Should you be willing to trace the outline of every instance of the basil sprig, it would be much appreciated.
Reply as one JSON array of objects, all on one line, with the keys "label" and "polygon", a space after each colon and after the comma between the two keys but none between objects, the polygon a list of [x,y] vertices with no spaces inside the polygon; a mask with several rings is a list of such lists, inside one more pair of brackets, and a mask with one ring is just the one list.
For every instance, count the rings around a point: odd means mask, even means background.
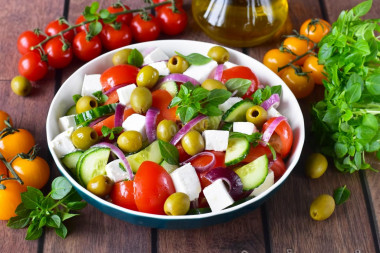
[{"label": "basil sprig", "polygon": [[189,64],[194,65],[204,65],[210,62],[212,59],[208,57],[206,57],[198,53],[191,53],[191,54],[186,56],[182,54],[178,53],[180,52],[175,51],[175,53],[179,56],[180,56],[186,60]]}]

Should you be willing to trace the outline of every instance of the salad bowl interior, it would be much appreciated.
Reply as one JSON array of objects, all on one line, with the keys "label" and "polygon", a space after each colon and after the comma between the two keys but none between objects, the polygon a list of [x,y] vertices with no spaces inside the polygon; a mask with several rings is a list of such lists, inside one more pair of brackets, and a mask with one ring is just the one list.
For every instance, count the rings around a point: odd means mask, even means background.
[{"label": "salad bowl interior", "polygon": [[[249,67],[257,76],[261,83],[269,86],[282,85],[282,92],[280,104],[278,111],[283,115],[287,117],[289,123],[293,130],[293,136],[294,136],[292,149],[286,161],[287,170],[283,176],[268,189],[258,196],[240,204],[227,208],[222,211],[196,215],[174,216],[157,215],[129,210],[111,203],[91,193],[78,183],[65,168],[59,158],[55,153],[50,143],[59,133],[58,119],[63,116],[73,103],[72,95],[81,94],[81,86],[85,74],[100,74],[112,65],[112,56],[118,49],[102,55],[84,65],[72,74],[63,84],[55,96],[49,109],[46,125],[47,139],[49,145],[49,149],[59,170],[70,182],[76,189],[83,199],[100,210],[109,215],[134,224],[157,228],[172,228],[176,229],[195,228],[211,225],[228,221],[258,207],[271,195],[280,188],[281,184],[286,180],[299,160],[304,143],[305,133],[303,116],[299,105],[296,99],[290,90],[278,76],[258,61],[242,53],[232,49],[227,48],[230,54],[230,62]],[[167,55],[171,56],[175,54],[174,51],[187,55],[193,53],[198,53],[206,55],[208,51],[214,44],[202,42],[185,40],[161,40],[130,45],[125,48],[137,48],[141,53],[145,49],[157,47],[161,48]]]}]

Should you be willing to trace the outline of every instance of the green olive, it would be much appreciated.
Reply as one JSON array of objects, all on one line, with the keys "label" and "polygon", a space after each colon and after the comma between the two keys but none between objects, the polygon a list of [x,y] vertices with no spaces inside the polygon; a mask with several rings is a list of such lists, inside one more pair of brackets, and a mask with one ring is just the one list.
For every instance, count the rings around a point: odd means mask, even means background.
[{"label": "green olive", "polygon": [[214,46],[209,50],[207,55],[214,60],[219,64],[222,64],[228,61],[230,56],[228,51],[224,48],[220,46]]},{"label": "green olive", "polygon": [[327,194],[322,194],[313,201],[310,207],[310,215],[312,219],[320,221],[324,220],[330,217],[334,211],[335,207],[335,202],[332,196],[331,196]]},{"label": "green olive", "polygon": [[71,138],[73,145],[77,148],[83,150],[85,150],[89,148],[93,145],[97,143],[98,139],[98,135],[96,131],[93,128],[89,127],[82,127],[77,129],[72,133]]},{"label": "green olive", "polygon": [[312,153],[308,158],[306,162],[306,173],[310,178],[315,179],[321,177],[325,172],[328,166],[328,164],[327,160],[325,156],[319,153]]},{"label": "green olive", "polygon": [[98,106],[98,102],[97,101],[94,97],[88,96],[83,96],[77,101],[76,106],[76,111],[78,114],[92,109]]},{"label": "green olive", "polygon": [[136,131],[132,130],[131,131],[127,131],[123,132],[119,137],[118,136],[117,143],[119,147],[122,151],[130,153],[131,152],[135,152],[141,149],[143,144],[143,139],[142,134]]},{"label": "green olive", "polygon": [[268,115],[266,110],[260,106],[256,105],[248,109],[246,113],[246,119],[247,121],[252,123],[255,124],[256,127],[260,127],[266,122]]},{"label": "green olive", "polygon": [[112,58],[112,62],[114,66],[124,64],[128,64],[128,56],[129,56],[132,49],[122,49],[114,54]]},{"label": "green olive", "polygon": [[161,120],[157,126],[157,138],[164,141],[169,142],[171,142],[170,141],[178,131],[178,127],[176,123],[170,120]]},{"label": "green olive", "polygon": [[185,134],[185,135],[181,140],[181,142],[182,146],[186,153],[192,156],[204,150],[205,146],[204,140],[200,133],[199,132],[195,130],[192,130]]},{"label": "green olive", "polygon": [[176,193],[171,194],[166,200],[164,204],[164,210],[167,215],[184,215],[189,211],[190,207],[190,199],[188,195],[184,193],[180,192],[176,192]]},{"label": "green olive", "polygon": [[11,88],[16,95],[22,96],[26,96],[30,94],[32,87],[30,81],[26,78],[22,76],[17,76],[13,78],[11,82]]},{"label": "green olive", "polygon": [[148,89],[144,87],[136,87],[132,92],[131,94],[130,101],[132,107],[134,111],[141,114],[146,113],[149,108],[151,107],[152,103],[152,95],[149,89]]},{"label": "green olive", "polygon": [[186,71],[189,67],[189,63],[183,58],[180,56],[176,55],[172,57],[171,57],[168,62],[167,64],[168,70],[169,68],[170,73],[182,73]]},{"label": "green olive", "polygon": [[193,128],[193,129],[198,131],[199,132],[203,132],[205,130],[209,129],[209,121],[208,117],[204,119],[197,123]]},{"label": "green olive", "polygon": [[221,82],[217,80],[213,79],[206,79],[201,85],[203,88],[210,91],[216,89],[222,89],[227,90],[226,86]]},{"label": "green olive", "polygon": [[97,176],[96,176],[89,181],[87,185],[87,190],[100,197],[104,197],[110,194],[111,190],[112,190],[113,182],[111,179],[104,175],[99,175]]},{"label": "green olive", "polygon": [[152,88],[157,82],[159,77],[159,73],[158,70],[148,65],[148,66],[143,67],[138,73],[136,78],[136,82],[138,86],[143,87]]}]

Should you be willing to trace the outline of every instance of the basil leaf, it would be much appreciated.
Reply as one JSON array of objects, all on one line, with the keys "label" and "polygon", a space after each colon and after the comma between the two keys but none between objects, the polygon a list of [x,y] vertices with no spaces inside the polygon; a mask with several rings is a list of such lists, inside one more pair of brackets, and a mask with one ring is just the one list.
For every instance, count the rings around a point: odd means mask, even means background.
[{"label": "basil leaf", "polygon": [[101,23],[97,21],[93,22],[92,21],[89,25],[89,31],[88,36],[89,36],[88,40],[89,39],[99,34],[102,30],[102,28],[103,28]]},{"label": "basil leaf", "polygon": [[101,9],[99,13],[100,14],[100,18],[102,19],[105,19],[109,17],[110,13],[107,9]]},{"label": "basil leaf", "polygon": [[345,186],[338,188],[335,190],[333,196],[336,204],[338,205],[342,204],[348,200],[350,196],[350,191],[346,188],[346,184]]},{"label": "basil leaf", "polygon": [[212,59],[208,57],[206,57],[198,53],[193,53],[187,56],[183,55],[176,51],[175,52],[175,53],[185,59],[189,64],[194,65],[204,65],[210,62]]},{"label": "basil leaf", "polygon": [[262,135],[261,133],[257,132],[250,135],[244,134],[245,133],[235,132],[231,132],[229,136],[229,138],[244,138],[248,140],[248,142],[255,144],[257,144],[260,139],[261,139]]},{"label": "basil leaf", "polygon": [[192,100],[198,102],[208,97],[208,96],[210,92],[210,91],[207,90],[201,87],[197,87],[197,88],[193,90],[192,95]]},{"label": "basil leaf", "polygon": [[143,63],[143,55],[136,49],[132,49],[132,50],[128,56],[128,64],[138,67],[140,67]]},{"label": "basil leaf", "polygon": [[74,96],[72,97],[75,103],[77,103],[77,102],[82,96],[79,94],[74,94],[76,95],[72,95]]},{"label": "basil leaf", "polygon": [[225,84],[225,85],[230,92],[232,92],[237,91],[236,95],[239,96],[243,96],[247,91],[250,86],[251,86],[252,82],[251,80],[240,78],[231,78],[233,79],[229,79]]},{"label": "basil leaf", "polygon": [[29,217],[17,216],[15,217],[13,217],[8,220],[7,226],[14,229],[20,229],[26,227],[29,223],[30,219]]},{"label": "basil leaf", "polygon": [[223,103],[231,97],[231,92],[228,91],[223,89],[213,89],[215,90],[211,90],[208,96],[208,102],[209,104],[218,105]]},{"label": "basil leaf", "polygon": [[60,227],[55,229],[56,234],[62,238],[65,239],[67,235],[68,232],[66,227],[62,222]]},{"label": "basil leaf", "polygon": [[368,13],[371,8],[372,4],[372,1],[370,0],[366,1],[365,1],[361,3],[360,3],[352,9],[355,15],[361,17],[359,16],[363,16]]},{"label": "basil leaf", "polygon": [[71,218],[78,216],[80,214],[74,213],[64,213],[62,217],[62,221],[64,221]]},{"label": "basil leaf", "polygon": [[47,218],[47,225],[50,227],[55,228],[59,228],[61,224],[61,219],[58,215],[54,214]]},{"label": "basil leaf", "polygon": [[174,165],[178,165],[179,163],[179,153],[176,147],[173,145],[167,142],[160,140],[158,140],[158,142],[161,154],[164,160],[168,163]]},{"label": "basil leaf", "polygon": [[33,223],[28,227],[27,234],[25,238],[27,240],[35,240],[41,237],[43,231],[41,227],[40,229],[37,224]]},{"label": "basil leaf", "polygon": [[282,86],[280,85],[274,85],[276,86],[272,86],[271,89],[271,95],[276,94],[281,95],[282,91]]},{"label": "basil leaf", "polygon": [[71,191],[72,187],[72,186],[67,179],[61,176],[62,177],[58,177],[52,181],[52,192],[51,197],[56,200],[59,200],[63,198]]},{"label": "basil leaf", "polygon": [[187,107],[187,109],[186,107],[184,113],[184,117],[183,121],[181,118],[181,122],[182,121],[185,123],[189,122],[192,119],[197,115],[197,110],[195,108],[191,107]]},{"label": "basil leaf", "polygon": [[23,217],[30,216],[28,215],[32,212],[31,211],[30,209],[26,209],[24,205],[24,203],[20,203],[17,207],[15,211],[15,212],[18,216],[22,216]]},{"label": "basil leaf", "polygon": [[39,207],[44,197],[41,191],[35,188],[28,186],[26,192],[21,193],[21,199],[26,209],[35,209]]},{"label": "basil leaf", "polygon": [[169,105],[169,108],[171,108],[179,104],[182,100],[182,98],[175,96],[177,97],[174,97]]},{"label": "basil leaf", "polygon": [[218,116],[223,114],[223,112],[219,109],[217,105],[209,104],[208,103],[205,107],[205,111],[204,115],[205,114],[208,116]]},{"label": "basil leaf", "polygon": [[102,104],[106,102],[108,100],[108,96],[104,95],[102,91],[98,91],[91,94],[98,100],[98,103]]},{"label": "basil leaf", "polygon": [[84,208],[85,206],[86,208],[87,203],[82,201],[77,201],[79,202],[71,202],[67,204],[67,206],[69,209],[76,210],[80,210]]}]

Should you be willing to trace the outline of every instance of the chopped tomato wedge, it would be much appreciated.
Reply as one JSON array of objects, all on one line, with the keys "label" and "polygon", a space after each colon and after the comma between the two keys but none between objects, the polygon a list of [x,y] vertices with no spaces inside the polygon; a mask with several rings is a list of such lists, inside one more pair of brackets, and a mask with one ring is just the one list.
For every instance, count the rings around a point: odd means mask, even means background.
[{"label": "chopped tomato wedge", "polygon": [[243,66],[236,66],[231,68],[230,68],[223,71],[221,80],[223,84],[224,83],[233,78],[241,78],[251,80],[251,84],[247,91],[242,97],[243,99],[247,98],[251,98],[252,94],[257,90],[259,85],[259,81],[257,77],[252,71],[250,68]]},{"label": "chopped tomato wedge", "polygon": [[168,107],[172,99],[172,97],[168,91],[164,90],[157,90],[152,92],[152,107],[154,107],[160,110],[160,114],[158,115],[156,123],[157,122],[159,122],[164,119],[175,121],[176,121],[176,107],[171,108],[169,109]]},{"label": "chopped tomato wedge", "polygon": [[[211,170],[218,167],[226,167],[225,164],[225,154],[224,152],[210,151],[206,151],[213,153],[215,156],[215,162],[214,166],[208,169],[208,170],[201,173],[197,173],[200,180],[202,189],[206,187],[212,183],[212,182],[204,176]],[[199,156],[193,160],[192,160],[191,164],[194,166],[198,166],[201,167],[205,166],[211,162],[212,158],[208,155],[203,155],[205,156]]]},{"label": "chopped tomato wedge", "polygon": [[[111,129],[114,128],[115,124],[114,125],[115,119],[115,115],[112,115],[110,116],[102,121],[101,121],[93,126],[92,128],[96,131],[99,136],[102,136],[102,134],[101,130],[103,126],[105,126]],[[131,115],[135,113],[133,109],[131,108],[124,110],[123,119],[124,120],[130,116]]]},{"label": "chopped tomato wedge", "polygon": [[[288,155],[291,149],[293,141],[293,133],[291,128],[288,122],[287,121],[283,121],[276,127],[275,132],[271,137],[269,141],[269,143],[276,151],[276,152],[280,153],[282,158],[286,158]],[[263,126],[262,132],[264,132],[269,126],[273,121],[276,118],[274,117],[268,120]]]},{"label": "chopped tomato wedge", "polygon": [[136,82],[136,78],[139,71],[140,70],[136,67],[131,65],[126,64],[123,64],[119,65],[113,66],[104,71],[100,78],[101,86],[102,84],[103,91],[106,91],[110,89],[115,86],[122,84],[131,84]]},{"label": "chopped tomato wedge", "polygon": [[179,142],[176,146],[177,149],[179,153],[179,162],[183,162],[190,158],[190,155],[187,154],[183,148],[181,144],[181,142]]},{"label": "chopped tomato wedge", "polygon": [[114,90],[114,91],[109,94],[108,93],[108,98],[106,102],[105,101],[104,105],[116,103],[120,100],[119,99],[118,94],[116,90]]}]

